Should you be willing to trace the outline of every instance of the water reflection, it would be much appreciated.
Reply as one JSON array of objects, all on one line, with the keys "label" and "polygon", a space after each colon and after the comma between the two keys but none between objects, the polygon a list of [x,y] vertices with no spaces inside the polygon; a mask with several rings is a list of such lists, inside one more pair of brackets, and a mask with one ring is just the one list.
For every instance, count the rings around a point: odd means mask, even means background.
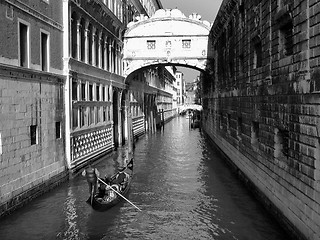
[{"label": "water reflection", "polygon": [[76,204],[75,206],[76,199],[73,193],[73,191],[71,187],[69,187],[68,190],[68,195],[64,204],[64,209],[66,226],[66,231],[62,233],[61,232],[57,234],[58,239],[59,238],[66,239],[79,239],[79,232],[80,232],[77,226],[77,220],[78,216],[76,210]]},{"label": "water reflection", "polygon": [[[124,201],[106,212],[97,212],[91,209],[85,202],[88,197],[87,181],[81,175],[34,201],[10,216],[0,219],[0,240],[19,239],[23,236],[27,239],[144,239],[209,239],[222,240],[226,239],[251,240],[278,240],[289,239],[232,173],[221,156],[213,149],[198,129],[189,130],[188,120],[180,117],[173,120],[165,126],[164,130],[154,135],[148,135],[140,139],[136,144],[133,182],[127,198],[141,208],[140,212]],[[101,160],[96,166],[102,175],[114,173],[122,158],[123,151]]]}]

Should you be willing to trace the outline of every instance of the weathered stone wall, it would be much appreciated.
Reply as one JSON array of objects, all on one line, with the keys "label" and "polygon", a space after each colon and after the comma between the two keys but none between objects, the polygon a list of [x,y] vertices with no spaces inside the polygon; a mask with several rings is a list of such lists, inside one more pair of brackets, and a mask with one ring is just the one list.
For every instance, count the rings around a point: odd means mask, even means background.
[{"label": "weathered stone wall", "polygon": [[[62,75],[63,64],[62,60],[62,1],[25,1],[9,0],[0,2],[0,99],[0,216],[7,213],[65,180],[68,176],[65,158],[65,139],[64,86],[65,79]],[[41,33],[47,34],[48,38],[46,52],[42,52],[47,57],[47,67],[42,72],[41,60]],[[27,64],[20,66],[21,46],[20,41],[25,46],[24,55],[27,55],[26,59]],[[21,23],[27,27],[26,36],[22,38],[19,29]]]},{"label": "weathered stone wall", "polygon": [[320,239],[320,178],[319,127],[320,105],[319,84],[320,78],[319,71],[320,3],[311,0],[289,1],[284,0],[280,1],[263,0],[259,1],[246,1],[224,0],[211,30],[208,50],[214,53],[214,59],[210,60],[207,68],[210,74],[202,76],[204,93],[203,106],[203,126],[205,131],[212,139],[227,155],[269,208],[292,234],[301,239]]},{"label": "weathered stone wall", "polygon": [[[1,141],[0,162],[0,215],[10,211],[18,205],[37,195],[48,190],[48,185],[60,183],[67,175],[65,158],[64,137],[64,110],[62,98],[63,90],[63,83],[62,79],[38,72],[7,67],[0,67],[0,103],[1,107],[0,136]],[[31,125],[36,126],[36,131],[35,135],[36,143],[32,145],[31,136]],[[60,131],[60,137],[57,136],[56,130]],[[58,130],[56,122],[61,123]],[[43,189],[38,187],[43,185]]]}]

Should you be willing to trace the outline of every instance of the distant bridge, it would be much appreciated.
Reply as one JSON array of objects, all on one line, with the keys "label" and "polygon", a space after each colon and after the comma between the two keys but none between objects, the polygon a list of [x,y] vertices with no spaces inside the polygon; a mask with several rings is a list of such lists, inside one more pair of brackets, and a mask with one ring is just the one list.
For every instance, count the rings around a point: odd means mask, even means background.
[{"label": "distant bridge", "polygon": [[188,104],[186,105],[178,106],[179,112],[180,113],[187,112],[185,111],[191,110],[195,110],[202,111],[202,106],[197,104]]},{"label": "distant bridge", "polygon": [[211,51],[208,52],[208,36],[211,27],[209,21],[201,21],[201,16],[197,14],[193,14],[187,17],[178,9],[160,9],[150,18],[143,15],[137,18],[137,21],[128,24],[128,28],[124,36],[124,58],[125,76],[129,75],[138,69],[154,65],[171,65],[189,67],[201,71],[205,70],[207,59],[210,58]]}]

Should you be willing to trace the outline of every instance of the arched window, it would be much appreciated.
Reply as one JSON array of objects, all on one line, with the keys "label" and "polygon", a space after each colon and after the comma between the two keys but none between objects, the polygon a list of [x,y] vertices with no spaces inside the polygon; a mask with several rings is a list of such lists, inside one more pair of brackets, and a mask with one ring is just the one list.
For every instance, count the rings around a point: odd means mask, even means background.
[{"label": "arched window", "polygon": [[85,30],[86,32],[85,25],[85,20],[82,18],[80,22],[80,44],[81,48],[80,46],[81,51],[80,56],[80,60],[84,62],[85,60],[85,48],[86,50],[85,43]]},{"label": "arched window", "polygon": [[71,49],[71,57],[76,58],[77,56],[77,17],[75,12],[73,12],[71,18]]},{"label": "arched window", "polygon": [[101,68],[104,69],[105,69],[105,36],[103,33],[101,39],[101,45],[100,43],[101,47]]},{"label": "arched window", "polygon": [[92,64],[92,54],[93,56],[92,51],[93,35],[93,29],[91,24],[89,24],[88,31],[89,31],[88,34],[88,58],[89,64]]},{"label": "arched window", "polygon": [[113,67],[112,72],[115,73],[116,73],[116,66],[117,56],[116,52],[117,52],[116,46],[117,46],[115,42],[114,42],[112,51],[113,57]]},{"label": "arched window", "polygon": [[100,48],[99,49],[100,41],[100,34],[98,30],[96,30],[96,34],[95,35],[96,39],[95,44],[95,58],[96,62],[95,66],[99,67],[99,56],[100,56],[99,52]]},{"label": "arched window", "polygon": [[107,71],[110,71],[110,40],[111,39],[107,38],[107,42],[106,49],[107,47],[106,52],[107,55],[106,60],[107,58],[106,67]]}]

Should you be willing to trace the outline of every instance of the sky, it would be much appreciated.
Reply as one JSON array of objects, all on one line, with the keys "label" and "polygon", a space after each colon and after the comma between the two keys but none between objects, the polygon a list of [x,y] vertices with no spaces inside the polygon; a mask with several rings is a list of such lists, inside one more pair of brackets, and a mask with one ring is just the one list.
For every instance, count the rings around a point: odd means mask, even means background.
[{"label": "sky", "polygon": [[[193,13],[198,13],[203,18],[200,20],[205,20],[211,22],[209,23],[213,23],[220,6],[222,2],[222,0],[161,0],[162,5],[164,9],[174,9],[176,8],[180,10],[187,17]],[[178,70],[184,73],[184,79],[189,82],[189,81],[193,81],[199,75],[200,75],[199,71],[193,70],[194,69],[184,68],[178,67]]]}]

